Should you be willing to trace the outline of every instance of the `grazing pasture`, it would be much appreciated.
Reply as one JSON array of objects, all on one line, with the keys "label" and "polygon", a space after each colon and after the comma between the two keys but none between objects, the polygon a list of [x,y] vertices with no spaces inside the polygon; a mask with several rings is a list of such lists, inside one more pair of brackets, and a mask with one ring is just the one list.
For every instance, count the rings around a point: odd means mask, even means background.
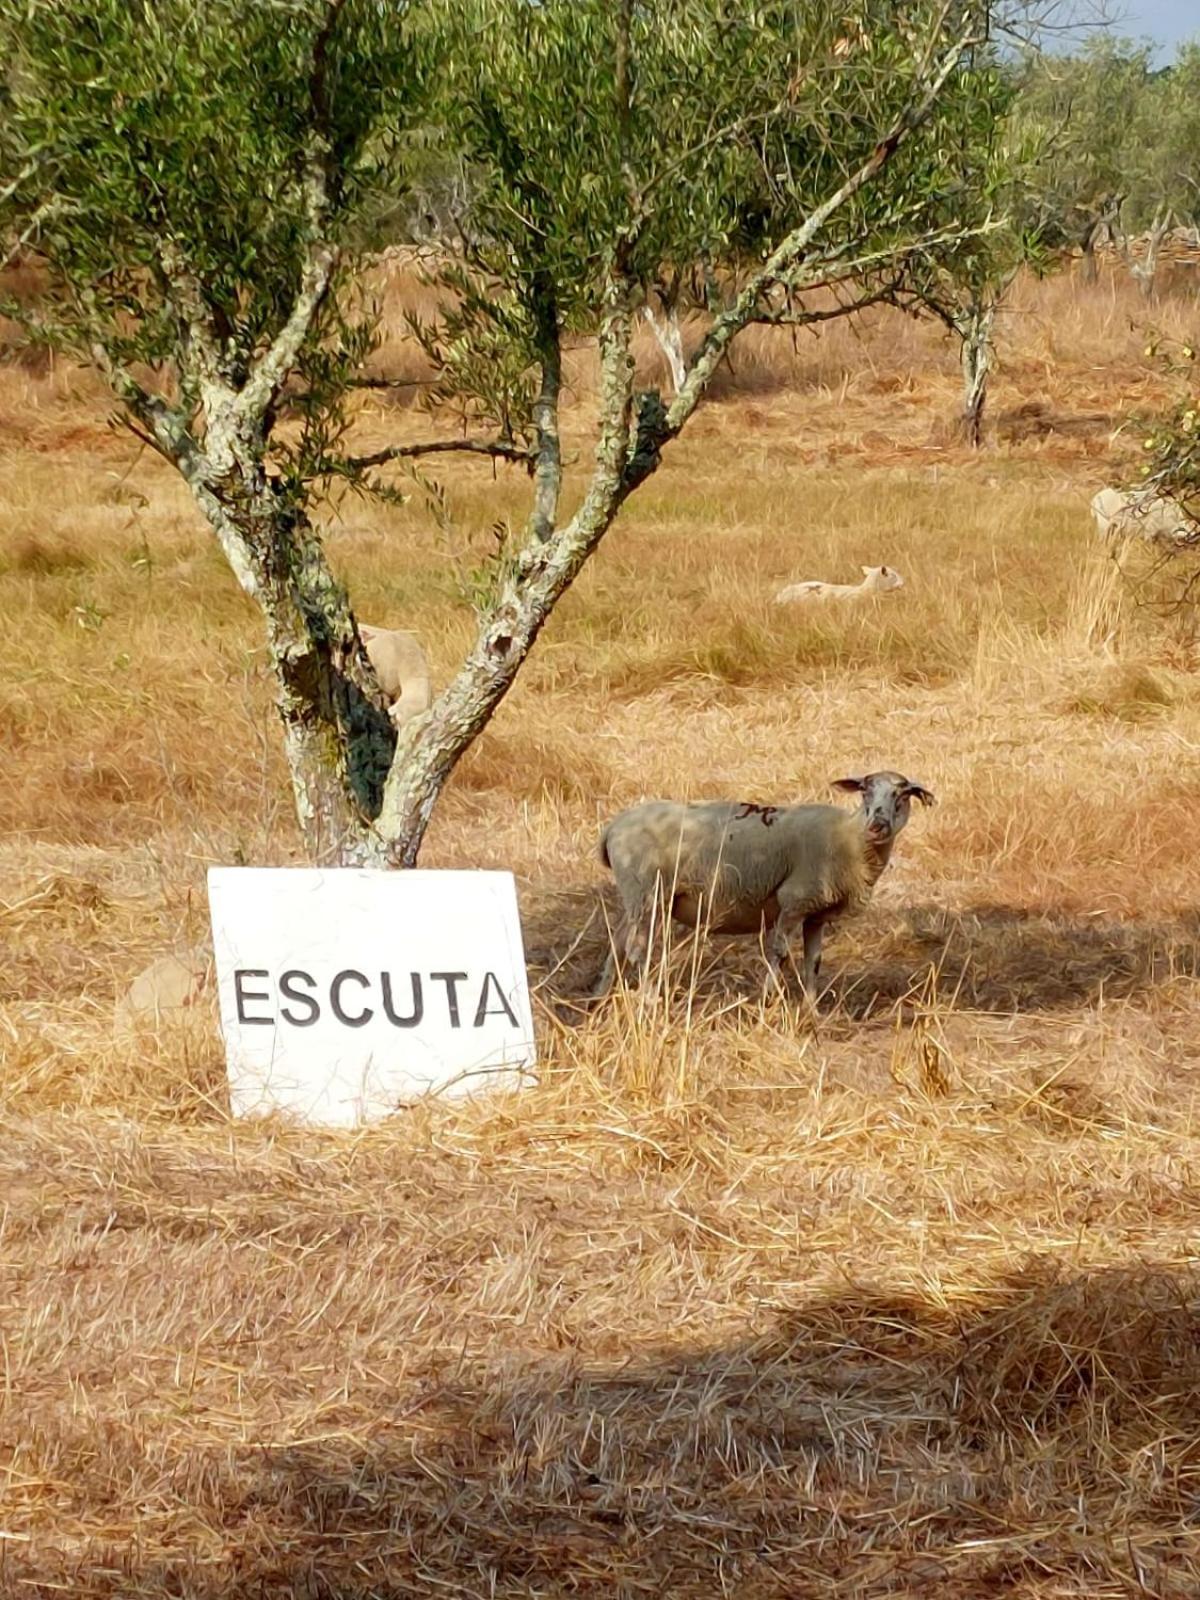
[{"label": "grazing pasture", "polygon": [[[421,864],[516,871],[544,1059],[536,1090],[471,1106],[427,1104],[356,1135],[230,1122],[208,1013],[137,1035],[113,1027],[116,998],[151,959],[204,937],[206,866],[300,859],[257,623],[177,480],[119,430],[94,377],[8,349],[0,369],[0,1467],[0,1593],[123,1597],[626,1596],[1194,1596],[1200,1583],[1200,1314],[1197,1081],[1200,1052],[1200,633],[1143,550],[1116,566],[1091,528],[1091,496],[1136,475],[1141,434],[1120,424],[1162,398],[1144,327],[1193,333],[1196,301],[1183,293],[1152,306],[1115,278],[1089,291],[1067,276],[1019,286],[1003,319],[987,448],[956,443],[957,357],[933,327],[884,312],[804,338],[753,332],[689,433],[621,517],[438,808]],[[831,779],[885,767],[929,785],[940,804],[908,830],[866,913],[827,940],[821,1016],[768,991],[752,940],[676,944],[670,981],[584,1014],[576,1004],[601,966],[616,899],[595,854],[603,821],[642,797],[828,800]],[[447,474],[444,505],[415,482],[403,507],[347,499],[329,508],[328,543],[362,617],[417,632],[439,684],[471,638],[471,584],[526,489],[513,470],[468,462]],[[774,607],[782,583],[888,563],[906,587],[850,607]],[[362,399],[355,432],[371,448],[430,426],[417,407],[382,392]],[[420,376],[399,314],[420,292],[397,278],[380,368]],[[571,359],[567,454],[580,458],[594,359],[581,347]],[[645,330],[645,376],[663,360]]]}]

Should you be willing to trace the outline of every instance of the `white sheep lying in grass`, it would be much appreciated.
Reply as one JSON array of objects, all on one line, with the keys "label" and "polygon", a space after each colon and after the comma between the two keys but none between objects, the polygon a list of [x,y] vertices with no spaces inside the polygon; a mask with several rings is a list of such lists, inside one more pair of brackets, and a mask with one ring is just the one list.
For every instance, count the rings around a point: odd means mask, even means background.
[{"label": "white sheep lying in grass", "polygon": [[600,842],[600,860],[614,872],[625,918],[594,993],[598,997],[610,990],[619,964],[645,972],[653,929],[664,910],[679,923],[713,932],[758,935],[769,930],[768,959],[775,974],[793,960],[792,941],[799,934],[803,942],[802,986],[813,996],[824,928],[831,921],[864,905],[889,860],[895,840],[908,820],[911,799],[933,805],[933,794],[895,771],[837,780],[833,787],[862,795],[854,813],[832,805],[808,804],[779,807],[721,802],[687,804],[669,801],[649,801],[622,812],[606,827]]},{"label": "white sheep lying in grass", "polygon": [[203,1005],[206,997],[210,998],[213,986],[212,955],[210,949],[195,945],[180,952],[163,955],[151,963],[137,975],[119,1001],[116,1010],[116,1026],[123,1031],[133,1031],[143,1023],[159,1024]]},{"label": "white sheep lying in grass", "polygon": [[1200,541],[1200,525],[1173,499],[1144,489],[1125,491],[1110,487],[1100,490],[1093,498],[1089,507],[1099,535],[1105,539],[1134,538],[1166,546],[1180,546]]},{"label": "white sheep lying in grass", "polygon": [[838,584],[815,580],[809,580],[784,587],[774,597],[776,604],[832,599],[845,599],[885,593],[902,587],[905,581],[894,568],[883,565],[874,567],[862,566],[864,577],[859,584]]},{"label": "white sheep lying in grass", "polygon": [[359,632],[369,659],[389,704],[389,716],[398,728],[430,707],[432,698],[429,663],[417,637],[409,631],[382,629],[360,622]]}]

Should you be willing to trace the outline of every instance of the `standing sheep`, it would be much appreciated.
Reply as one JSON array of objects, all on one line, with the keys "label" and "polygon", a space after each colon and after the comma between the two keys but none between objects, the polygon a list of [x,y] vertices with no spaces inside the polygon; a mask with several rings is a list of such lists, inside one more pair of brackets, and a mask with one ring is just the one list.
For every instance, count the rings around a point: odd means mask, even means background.
[{"label": "standing sheep", "polygon": [[691,803],[649,801],[620,813],[606,828],[600,842],[600,860],[614,872],[625,919],[593,994],[607,994],[622,961],[645,971],[655,916],[664,905],[676,922],[718,933],[759,934],[769,929],[768,958],[773,973],[792,960],[792,940],[801,933],[803,942],[802,988],[812,998],[825,924],[864,905],[889,860],[896,837],[907,822],[912,798],[932,806],[933,794],[893,770],[837,780],[833,787],[862,795],[860,806],[852,813],[830,805],[810,804],[780,807],[721,802]]},{"label": "standing sheep", "polygon": [[1180,546],[1196,543],[1200,536],[1200,527],[1178,503],[1169,496],[1154,493],[1144,489],[1125,491],[1110,487],[1099,491],[1091,500],[1090,509],[1099,535],[1105,539],[1136,538],[1166,546]]},{"label": "standing sheep", "polygon": [[859,584],[839,584],[816,580],[808,580],[784,587],[774,597],[775,604],[785,604],[801,601],[854,598],[889,592],[904,586],[904,580],[896,570],[885,565],[874,567],[862,566],[864,577]]},{"label": "standing sheep", "polygon": [[359,630],[367,655],[389,705],[389,715],[397,728],[428,709],[432,700],[429,663],[417,637],[408,630],[388,630],[361,623]]}]

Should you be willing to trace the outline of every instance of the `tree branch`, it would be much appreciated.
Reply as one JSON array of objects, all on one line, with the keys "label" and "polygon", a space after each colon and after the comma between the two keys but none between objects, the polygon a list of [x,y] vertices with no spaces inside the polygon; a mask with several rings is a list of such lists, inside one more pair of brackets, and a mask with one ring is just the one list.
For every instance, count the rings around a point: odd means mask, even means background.
[{"label": "tree branch", "polygon": [[562,375],[562,359],[558,309],[552,279],[540,272],[535,277],[530,298],[541,371],[540,387],[531,409],[536,433],[536,445],[533,453],[534,499],[526,530],[527,535],[541,541],[549,539],[555,527],[562,480],[562,463],[559,424],[559,403]]},{"label": "tree branch", "polygon": [[465,439],[420,442],[386,447],[369,455],[346,458],[345,465],[354,470],[362,470],[383,465],[394,460],[417,458],[424,455],[457,452],[473,453],[528,466],[535,460],[535,452],[531,449],[504,441]]},{"label": "tree branch", "polygon": [[54,209],[52,202],[47,202],[36,210],[29,224],[16,238],[8,255],[0,259],[0,272],[5,272],[16,263],[24,250],[31,242],[38,231],[42,222]]},{"label": "tree branch", "polygon": [[456,677],[448,684],[425,717],[400,731],[377,823],[383,837],[403,842],[395,864],[413,866],[424,828],[445,779],[506,692],[551,611],[605,533],[628,490],[633,365],[629,355],[632,322],[623,283],[612,282],[600,330],[600,430],[591,482],[582,503],[568,524],[548,540],[528,537],[493,604],[481,621],[478,636]]},{"label": "tree branch", "polygon": [[158,248],[160,263],[179,317],[185,328],[187,345],[196,350],[204,369],[200,376],[209,383],[219,381],[221,374],[221,348],[215,322],[200,285],[187,263],[177,241],[169,237],[163,237]]},{"label": "tree branch", "polygon": [[[310,246],[302,267],[300,284],[289,316],[271,344],[252,366],[246,382],[238,394],[237,409],[244,418],[262,416],[276,399],[302,349],[315,318],[329,290],[337,257],[335,247],[319,239]],[[322,197],[310,199],[308,210],[319,217],[323,210],[323,184],[321,180]]]},{"label": "tree branch", "polygon": [[[901,292],[903,278],[899,275],[892,280],[853,299],[849,303],[841,302],[831,307],[818,309],[782,307],[777,311],[764,307],[751,318],[752,322],[759,325],[801,327],[842,318],[873,305],[892,300]],[[814,284],[813,288],[832,286],[824,284]]]},{"label": "tree branch", "polygon": [[81,318],[89,326],[89,349],[93,360],[115,394],[147,432],[147,441],[166,459],[183,471],[182,463],[199,459],[195,443],[188,429],[187,419],[160,397],[152,394],[135,379],[126,367],[112,356],[96,329],[96,319],[87,295],[80,300]]},{"label": "tree branch", "polygon": [[326,18],[314,41],[310,82],[310,102],[323,138],[327,140],[330,117],[330,109],[328,97],[328,52],[330,43],[346,0],[329,0]]},{"label": "tree branch", "polygon": [[310,97],[317,130],[308,143],[302,180],[304,212],[311,238],[301,266],[299,286],[289,316],[271,344],[250,369],[249,375],[238,396],[237,409],[243,419],[262,417],[278,397],[330,288],[339,253],[325,237],[331,200],[332,151],[328,131],[330,112],[327,90],[328,48],[345,0],[331,0],[325,22],[314,42]]},{"label": "tree branch", "polygon": [[39,144],[34,150],[30,158],[12,180],[0,189],[0,205],[8,202],[28,179],[34,175],[44,158],[42,148]]},{"label": "tree branch", "polygon": [[376,390],[393,390],[424,387],[433,385],[438,380],[431,378],[414,379],[408,380],[388,377],[368,376],[361,376],[348,379],[347,387]]},{"label": "tree branch", "polygon": [[[778,283],[785,281],[827,222],[883,168],[906,138],[930,116],[948,79],[968,49],[981,38],[974,26],[963,29],[945,52],[922,93],[905,107],[864,163],[782,241],[760,269],[749,280],[727,312],[717,318],[697,352],[684,385],[667,412],[663,440],[675,436],[694,411],[708,383],[736,334],[751,321],[762,294]],[[926,60],[930,60],[955,0],[946,0],[932,33]]]}]

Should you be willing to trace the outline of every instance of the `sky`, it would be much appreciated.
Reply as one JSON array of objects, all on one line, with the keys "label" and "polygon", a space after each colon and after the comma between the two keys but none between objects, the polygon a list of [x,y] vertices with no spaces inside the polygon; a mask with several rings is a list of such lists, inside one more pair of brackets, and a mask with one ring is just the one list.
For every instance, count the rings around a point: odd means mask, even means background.
[{"label": "sky", "polygon": [[1200,38],[1200,0],[1112,0],[1111,8],[1115,21],[1115,31],[1138,38],[1149,37],[1159,46],[1158,54],[1159,60],[1170,60],[1174,54],[1174,47],[1185,38]]}]

